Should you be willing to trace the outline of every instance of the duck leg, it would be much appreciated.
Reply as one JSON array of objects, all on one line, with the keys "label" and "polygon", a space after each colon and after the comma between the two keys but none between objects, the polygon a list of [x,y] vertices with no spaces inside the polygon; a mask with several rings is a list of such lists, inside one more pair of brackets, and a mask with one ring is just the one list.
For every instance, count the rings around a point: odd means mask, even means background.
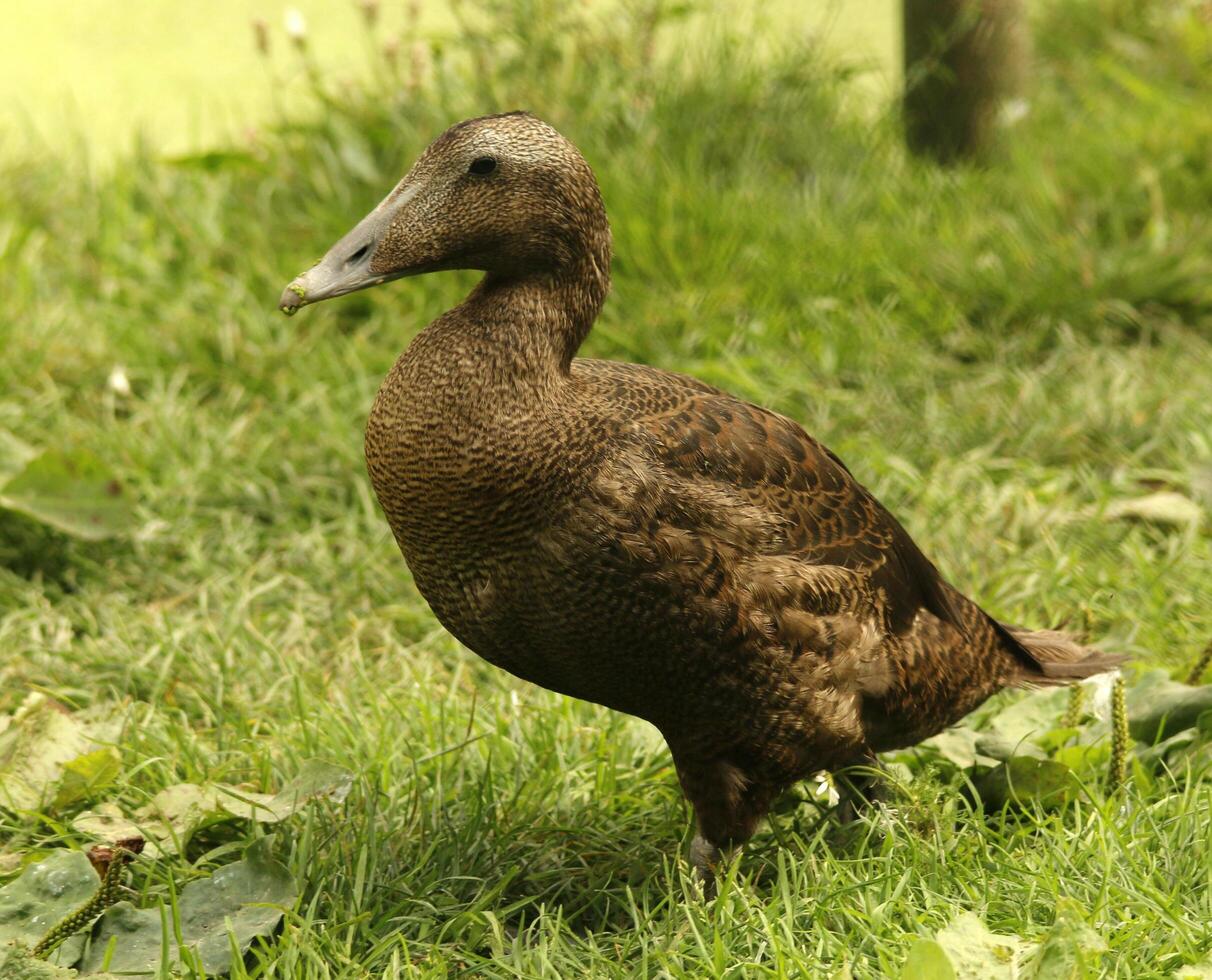
[{"label": "duck leg", "polygon": [[696,813],[697,831],[689,850],[689,859],[699,878],[706,898],[713,898],[716,892],[715,876],[718,863],[727,853],[736,851],[751,837],[769,808],[774,793],[765,785],[752,783],[741,770],[727,762],[717,760],[708,764],[677,764],[679,780]]},{"label": "duck leg", "polygon": [[837,775],[836,783],[841,798],[835,810],[836,817],[841,824],[853,823],[872,805],[886,797],[887,791],[884,767],[873,754],[864,758],[851,769],[843,771]]}]

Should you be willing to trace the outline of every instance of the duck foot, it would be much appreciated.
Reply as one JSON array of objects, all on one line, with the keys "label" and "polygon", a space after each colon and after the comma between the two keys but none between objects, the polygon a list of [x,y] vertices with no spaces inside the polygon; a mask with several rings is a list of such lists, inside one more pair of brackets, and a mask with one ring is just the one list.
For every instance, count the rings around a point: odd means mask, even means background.
[{"label": "duck foot", "polygon": [[715,898],[717,893],[716,869],[723,856],[721,849],[707,841],[701,834],[696,834],[691,843],[688,858],[699,880],[704,899],[709,901]]},{"label": "duck foot", "polygon": [[885,800],[888,795],[888,786],[885,778],[886,770],[877,759],[873,758],[850,770],[836,776],[836,784],[841,798],[834,812],[838,822],[844,825],[857,821],[873,804]]}]

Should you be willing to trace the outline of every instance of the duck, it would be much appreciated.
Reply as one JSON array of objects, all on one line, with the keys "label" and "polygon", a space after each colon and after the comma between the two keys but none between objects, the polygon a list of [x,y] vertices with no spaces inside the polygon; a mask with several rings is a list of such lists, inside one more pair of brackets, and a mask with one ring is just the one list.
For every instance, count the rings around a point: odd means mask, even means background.
[{"label": "duck", "polygon": [[378,389],[365,429],[366,471],[417,588],[443,626],[470,651],[525,681],[646,720],[662,734],[696,823],[688,861],[709,886],[718,862],[748,841],[781,793],[818,771],[867,773],[850,781],[847,804],[855,814],[879,797],[878,753],[909,747],[940,732],[1002,689],[1063,685],[1115,668],[1121,660],[1058,632],[1004,625],[946,581],[896,518],[858,481],[844,462],[792,420],[692,377],[651,366],[576,356],[607,298],[613,250],[607,214],[594,172],[574,144],[532,113],[518,111],[462,120],[436,138],[383,201],[281,294],[282,313],[404,277],[460,269],[484,273],[465,299],[416,334]]}]

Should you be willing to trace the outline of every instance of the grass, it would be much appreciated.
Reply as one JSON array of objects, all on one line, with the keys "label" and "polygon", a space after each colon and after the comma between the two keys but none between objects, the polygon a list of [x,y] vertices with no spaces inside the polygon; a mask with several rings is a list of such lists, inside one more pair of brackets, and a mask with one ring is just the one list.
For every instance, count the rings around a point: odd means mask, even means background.
[{"label": "grass", "polygon": [[[0,154],[44,152],[81,154],[106,170],[124,158],[137,134],[167,155],[199,152],[268,124],[281,110],[302,111],[308,106],[310,88],[291,44],[281,31],[287,9],[303,15],[311,55],[326,77],[357,85],[367,77],[368,55],[388,43],[398,46],[406,61],[417,38],[457,38],[455,18],[445,3],[421,0],[214,0],[204,5],[180,7],[151,0],[121,0],[121,17],[105,4],[74,5],[38,0],[7,0],[4,18],[14,28],[0,34]],[[833,48],[873,67],[863,78],[862,91],[886,91],[899,47],[897,0],[834,0],[806,5],[790,0],[772,0],[766,5],[780,22],[820,33]],[[705,26],[718,18],[735,18],[753,5],[742,0],[716,3],[716,15],[694,18]],[[269,58],[259,56],[252,25],[259,18],[270,27]],[[603,17],[611,16],[629,0],[588,0]],[[366,31],[366,9],[374,9],[374,31]]]},{"label": "grass", "polygon": [[[1116,799],[1094,785],[1066,810],[985,817],[964,801],[962,776],[919,766],[891,810],[843,837],[808,804],[786,807],[754,841],[711,906],[697,901],[683,860],[690,820],[663,744],[646,724],[525,685],[483,663],[443,633],[416,592],[375,503],[360,462],[362,424],[379,380],[408,339],[474,281],[461,274],[406,281],[283,319],[273,309],[280,287],[373,205],[432,136],[463,116],[525,104],[580,144],[599,174],[616,235],[616,288],[585,352],[692,372],[805,422],[897,513],[951,579],[1004,619],[1044,625],[1071,619],[1102,645],[1183,675],[1212,634],[1212,540],[1207,529],[1105,520],[1106,504],[1164,485],[1188,494],[1212,458],[1212,129],[1208,26],[1194,4],[1162,17],[1125,0],[1071,0],[1041,15],[1033,108],[993,167],[945,172],[903,156],[893,121],[851,116],[839,96],[838,69],[793,43],[757,61],[734,36],[714,37],[676,63],[646,57],[645,11],[589,23],[544,0],[519,0],[468,26],[414,88],[383,64],[377,86],[336,94],[315,78],[322,113],[279,125],[250,146],[168,162],[139,152],[102,178],[59,156],[8,164],[0,182],[0,246],[6,315],[0,325],[0,426],[36,445],[88,446],[112,463],[138,504],[141,529],[128,540],[85,545],[0,514],[0,712],[40,688],[74,708],[126,700],[135,714],[122,739],[123,775],[105,796],[131,809],[171,782],[219,780],[275,789],[312,755],[355,769],[359,783],[344,805],[316,807],[281,828],[279,847],[304,889],[279,938],[254,950],[239,977],[601,977],[896,976],[910,943],[970,909],[997,931],[1037,940],[1052,924],[1058,898],[1077,900],[1106,943],[1098,976],[1161,977],[1212,952],[1211,775],[1165,778]],[[183,858],[141,865],[133,884],[145,900],[233,858],[233,828],[198,836]],[[64,813],[0,814],[0,848],[29,851],[82,842]],[[123,398],[105,386],[112,366],[125,365],[134,394]]]}]

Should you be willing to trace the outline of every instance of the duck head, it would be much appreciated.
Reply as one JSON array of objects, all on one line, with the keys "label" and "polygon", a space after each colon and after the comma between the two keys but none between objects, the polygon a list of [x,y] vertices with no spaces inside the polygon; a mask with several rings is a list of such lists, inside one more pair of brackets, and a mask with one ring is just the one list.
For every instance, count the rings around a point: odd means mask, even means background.
[{"label": "duck head", "polygon": [[434,141],[386,198],[331,248],[317,264],[293,280],[283,292],[278,308],[289,316],[303,306],[399,278],[447,269],[482,269],[490,279],[573,276],[583,282],[587,275],[604,290],[609,274],[610,233],[594,174],[578,150],[552,127],[526,112],[516,112],[468,120],[452,127]]}]

